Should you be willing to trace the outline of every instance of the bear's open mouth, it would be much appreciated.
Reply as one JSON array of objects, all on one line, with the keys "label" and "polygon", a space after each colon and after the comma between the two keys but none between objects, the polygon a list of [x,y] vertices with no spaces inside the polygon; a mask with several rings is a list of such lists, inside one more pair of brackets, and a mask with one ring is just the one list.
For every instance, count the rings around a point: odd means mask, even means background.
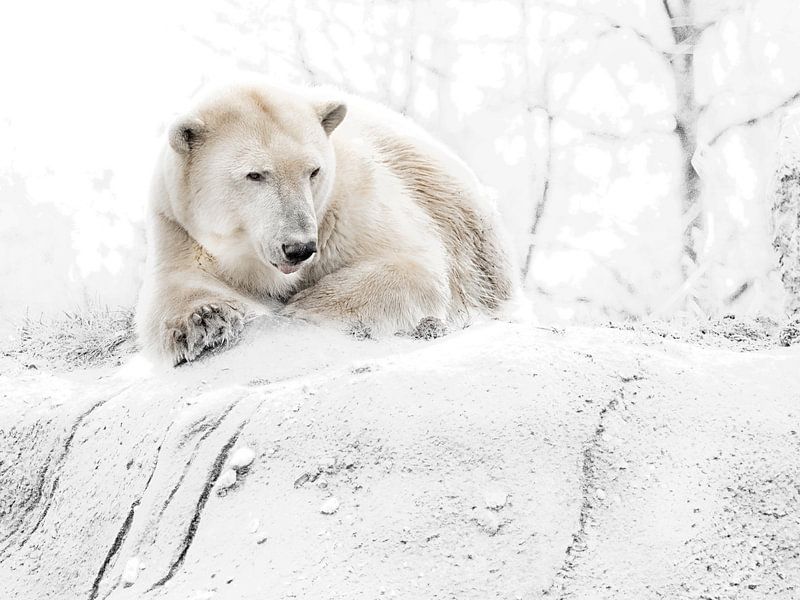
[{"label": "bear's open mouth", "polygon": [[279,264],[271,263],[272,265],[284,274],[290,274],[295,272],[299,270],[303,265],[303,263],[292,264],[290,263],[283,263]]}]

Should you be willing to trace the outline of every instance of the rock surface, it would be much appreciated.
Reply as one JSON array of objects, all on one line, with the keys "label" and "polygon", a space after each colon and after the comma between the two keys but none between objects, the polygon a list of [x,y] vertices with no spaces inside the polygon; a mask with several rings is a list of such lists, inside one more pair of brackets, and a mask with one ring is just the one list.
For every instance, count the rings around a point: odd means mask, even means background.
[{"label": "rock surface", "polygon": [[[252,326],[245,341],[229,351],[175,370],[156,370],[137,357],[121,368],[65,373],[26,370],[11,360],[0,364],[0,597],[17,599],[72,598],[455,598],[557,598],[602,599],[799,598],[800,589],[800,347],[741,353],[728,348],[700,347],[646,333],[608,329],[572,329],[562,332],[501,323],[482,324],[428,343],[403,337],[364,342],[331,330],[267,321]],[[248,463],[225,494],[214,493],[220,475],[244,457]],[[319,511],[330,496],[340,503],[331,515]],[[253,450],[253,456],[234,455],[241,447]]]}]

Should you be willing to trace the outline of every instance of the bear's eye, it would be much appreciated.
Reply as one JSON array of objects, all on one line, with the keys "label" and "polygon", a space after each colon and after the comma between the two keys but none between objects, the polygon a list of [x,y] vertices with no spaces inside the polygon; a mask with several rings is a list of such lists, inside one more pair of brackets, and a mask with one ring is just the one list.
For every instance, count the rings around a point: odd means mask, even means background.
[{"label": "bear's eye", "polygon": [[310,173],[310,178],[313,179],[319,174],[321,168],[317,167]]},{"label": "bear's eye", "polygon": [[246,175],[246,178],[252,181],[263,181],[264,179],[264,174],[259,172],[251,172]]}]

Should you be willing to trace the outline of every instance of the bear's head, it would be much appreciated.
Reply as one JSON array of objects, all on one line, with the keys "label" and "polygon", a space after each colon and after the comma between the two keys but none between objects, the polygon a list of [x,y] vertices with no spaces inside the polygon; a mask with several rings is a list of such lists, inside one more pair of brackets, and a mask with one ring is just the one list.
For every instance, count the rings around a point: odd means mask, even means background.
[{"label": "bear's head", "polygon": [[177,167],[180,193],[171,194],[171,206],[174,216],[190,235],[214,255],[234,256],[255,253],[260,260],[287,274],[297,270],[317,251],[317,221],[330,195],[335,176],[335,157],[330,135],[346,115],[346,105],[336,101],[316,101],[300,93],[262,87],[239,87],[228,89],[207,99],[188,115],[181,118],[169,129],[169,142]]}]

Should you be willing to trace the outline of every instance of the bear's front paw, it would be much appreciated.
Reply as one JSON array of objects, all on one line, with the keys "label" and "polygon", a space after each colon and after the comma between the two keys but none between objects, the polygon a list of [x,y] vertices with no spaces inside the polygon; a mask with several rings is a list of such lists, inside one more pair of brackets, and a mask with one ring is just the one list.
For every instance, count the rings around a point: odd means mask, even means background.
[{"label": "bear's front paw", "polygon": [[163,338],[167,352],[176,366],[182,363],[196,359],[206,350],[220,346],[228,345],[237,339],[244,327],[244,311],[239,304],[230,301],[208,302],[197,307],[188,314],[165,321],[163,329]]}]

